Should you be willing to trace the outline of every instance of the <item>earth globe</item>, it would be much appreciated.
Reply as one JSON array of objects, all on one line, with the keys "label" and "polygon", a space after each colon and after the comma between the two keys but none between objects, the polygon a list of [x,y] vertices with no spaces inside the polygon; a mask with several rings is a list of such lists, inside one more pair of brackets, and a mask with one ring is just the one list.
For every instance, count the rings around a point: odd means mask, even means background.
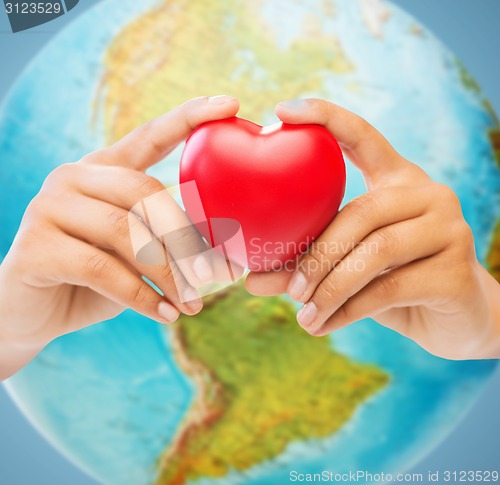
[{"label": "earth globe", "polygon": [[[291,469],[298,473],[365,471],[393,473],[408,470],[448,434],[470,408],[496,365],[493,361],[451,362],[431,356],[411,342],[367,319],[323,339],[309,336],[294,323],[296,308],[286,297],[258,298],[249,296],[239,283],[207,298],[204,311],[165,328],[128,310],[114,319],[53,341],[34,361],[7,382],[8,391],[31,422],[62,453],[102,483],[126,485],[241,484],[267,485],[289,483]],[[464,215],[474,231],[479,259],[498,275],[500,248],[495,228],[498,217],[500,134],[498,121],[485,97],[456,57],[414,19],[388,2],[376,0],[209,0],[111,0],[97,3],[66,28],[30,63],[4,101],[0,112],[1,205],[0,256],[7,253],[25,208],[50,170],[118,139],[137,126],[194,96],[227,93],[241,99],[241,116],[263,125],[276,121],[272,108],[279,100],[313,96],[332,100],[364,116],[381,130],[404,156],[422,166],[434,179],[452,186],[462,202]],[[180,148],[150,172],[167,186],[177,184]],[[348,164],[346,202],[366,190],[360,174]]]}]

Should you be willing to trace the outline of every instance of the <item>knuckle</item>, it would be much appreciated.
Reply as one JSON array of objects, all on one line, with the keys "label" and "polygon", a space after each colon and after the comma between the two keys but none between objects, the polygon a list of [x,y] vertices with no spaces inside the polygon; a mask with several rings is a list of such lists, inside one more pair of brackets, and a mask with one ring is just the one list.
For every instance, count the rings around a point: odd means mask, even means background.
[{"label": "knuckle", "polygon": [[107,164],[111,162],[111,159],[109,149],[103,148],[92,152],[86,155],[80,159],[79,164]]},{"label": "knuckle", "polygon": [[339,294],[339,290],[336,288],[335,283],[331,277],[328,277],[320,284],[315,293],[312,299],[316,303],[318,307],[330,306],[334,301],[338,299]]},{"label": "knuckle", "polygon": [[347,212],[350,218],[355,218],[359,220],[363,220],[367,211],[367,203],[364,197],[357,197],[350,202],[344,207],[343,211]]},{"label": "knuckle", "polygon": [[188,225],[166,234],[163,238],[169,252],[175,259],[179,259],[183,257],[190,256],[195,252],[201,252],[206,248],[200,234],[195,227],[191,225]]},{"label": "knuckle", "polygon": [[425,195],[429,192],[428,191],[429,183],[434,183],[428,174],[417,164],[406,159],[404,159],[404,168],[402,168],[401,173],[405,178],[405,180],[410,180],[414,183],[416,182],[422,184],[422,189]]},{"label": "knuckle", "polygon": [[200,107],[204,105],[205,103],[209,98],[209,96],[197,96],[199,97],[194,97],[189,99],[179,106],[179,109],[182,110],[183,114],[186,116],[190,113],[200,109]]},{"label": "knuckle", "polygon": [[378,231],[368,238],[369,240],[369,247],[374,246],[377,254],[391,254],[397,251],[399,247],[399,237],[397,231],[389,228],[385,228]]},{"label": "knuckle", "polygon": [[141,306],[151,301],[151,294],[152,288],[145,282],[142,281],[137,283],[137,285],[133,286],[131,290],[130,301],[134,302],[134,305]]},{"label": "knuckle", "polygon": [[165,264],[160,267],[159,272],[159,277],[162,282],[172,281],[170,280],[176,281],[176,277],[180,277],[180,273],[176,272],[175,274],[170,264]]},{"label": "knuckle", "polygon": [[150,176],[137,172],[136,175],[135,186],[140,199],[143,199],[155,193],[165,190],[165,188],[161,182],[154,178]]},{"label": "knuckle", "polygon": [[77,163],[65,163],[58,166],[53,170],[49,174],[44,181],[43,188],[58,186],[67,182],[74,177],[77,170]]},{"label": "knuckle", "polygon": [[455,226],[454,233],[456,239],[460,242],[468,246],[473,245],[474,241],[473,233],[471,228],[464,220]]},{"label": "knuckle", "polygon": [[113,228],[113,232],[120,238],[127,237],[130,235],[129,218],[128,212],[122,210],[116,209],[109,212],[107,219],[107,223],[109,227]]},{"label": "knuckle", "polygon": [[365,137],[374,130],[371,124],[365,119],[358,115],[353,114],[352,121],[353,127],[360,136],[360,139]]},{"label": "knuckle", "polygon": [[459,199],[455,192],[448,186],[441,183],[437,183],[436,185],[437,199],[440,205],[450,208],[448,207],[460,208],[461,207]]},{"label": "knuckle", "polygon": [[100,279],[104,279],[108,277],[112,274],[113,270],[113,265],[112,261],[104,256],[99,254],[96,254],[89,257],[86,262],[86,273],[93,278]]},{"label": "knuckle", "polygon": [[72,175],[76,169],[76,163],[63,163],[55,168],[51,173],[59,177],[67,177],[68,175]]},{"label": "knuckle", "polygon": [[197,128],[198,125],[204,121],[202,109],[209,97],[207,96],[198,96],[200,97],[195,97],[188,100],[171,112],[178,121],[178,123],[184,126],[188,131],[192,131]]},{"label": "knuckle", "polygon": [[163,155],[165,151],[165,146],[156,137],[157,128],[156,130],[157,123],[156,118],[146,123],[140,128],[143,139],[149,144],[152,151],[159,156]]},{"label": "knuckle", "polygon": [[378,298],[385,299],[394,295],[398,293],[399,287],[399,283],[397,279],[391,273],[387,273],[377,281],[377,288]]},{"label": "knuckle", "polygon": [[309,98],[307,101],[309,110],[313,110],[317,112],[321,113],[325,116],[328,117],[331,115],[332,105],[327,101],[323,99],[319,98]]},{"label": "knuckle", "polygon": [[42,222],[53,222],[58,219],[60,215],[68,211],[74,199],[73,194],[67,190],[53,188],[49,190],[41,190],[34,199],[31,200],[26,209],[23,219],[37,225]]},{"label": "knuckle", "polygon": [[345,206],[344,210],[347,211],[349,216],[357,219],[361,222],[365,222],[367,218],[373,216],[373,214],[378,213],[384,209],[383,205],[382,196],[373,190],[354,199]]},{"label": "knuckle", "polygon": [[460,252],[459,257],[468,259],[468,256],[475,256],[475,245],[474,236],[472,230],[468,224],[463,220],[458,223],[454,225],[454,227],[451,232],[452,236],[452,242],[459,251]]},{"label": "knuckle", "polygon": [[52,199],[44,193],[40,192],[36,197],[31,200],[26,209],[25,214],[26,219],[32,216],[34,220],[42,220],[46,218],[50,207],[52,206]]},{"label": "knuckle", "polygon": [[307,254],[307,257],[301,261],[300,266],[301,271],[307,276],[319,271],[321,272],[334,269],[330,267],[332,264],[329,259],[330,251],[326,242],[314,242],[311,246]]},{"label": "knuckle", "polygon": [[47,253],[46,248],[50,242],[50,247],[54,247],[54,242],[50,236],[50,228],[38,225],[30,225],[27,227],[22,227],[16,236],[13,246],[17,249],[20,256],[22,256],[18,259],[28,267],[35,261],[40,259],[47,260]]}]

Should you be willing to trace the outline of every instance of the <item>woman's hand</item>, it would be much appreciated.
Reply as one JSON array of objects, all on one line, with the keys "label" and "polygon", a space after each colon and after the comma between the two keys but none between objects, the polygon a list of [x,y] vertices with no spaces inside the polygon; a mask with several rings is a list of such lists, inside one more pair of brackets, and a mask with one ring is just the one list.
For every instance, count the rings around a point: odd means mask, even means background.
[{"label": "woman's hand", "polygon": [[[240,107],[237,100],[226,96],[196,98],[139,128],[111,147],[91,154],[76,163],[61,165],[48,176],[39,193],[29,205],[11,249],[0,266],[0,379],[6,378],[26,363],[48,343],[59,336],[115,316],[128,307],[161,323],[168,323],[176,320],[180,312],[195,314],[201,310],[202,302],[194,288],[210,280],[214,271],[210,262],[201,253],[190,265],[178,266],[166,263],[162,243],[153,236],[153,244],[163,257],[164,264],[141,264],[135,257],[129,229],[131,223],[136,237],[150,239],[156,230],[134,214],[133,208],[137,203],[162,192],[161,197],[156,197],[155,208],[173,229],[181,228],[182,245],[204,250],[204,243],[183,212],[167,194],[161,182],[145,174],[146,169],[161,160],[189,135],[196,126],[204,122],[234,116]],[[143,280],[142,276],[148,277],[163,293],[163,297]]]},{"label": "woman's hand", "polygon": [[338,140],[345,154],[364,176],[368,192],[348,203],[298,262],[294,270],[271,273],[251,273],[247,279],[247,287],[252,294],[267,295],[288,292],[295,301],[306,303],[297,314],[298,323],[310,334],[321,336],[368,317],[412,339],[431,353],[450,359],[500,358],[500,286],[477,261],[471,229],[464,220],[458,198],[450,188],[431,180],[422,169],[400,156],[378,131],[361,118],[337,106],[321,100],[311,99],[280,103],[276,111],[282,121],[288,123],[311,123],[324,125]]}]

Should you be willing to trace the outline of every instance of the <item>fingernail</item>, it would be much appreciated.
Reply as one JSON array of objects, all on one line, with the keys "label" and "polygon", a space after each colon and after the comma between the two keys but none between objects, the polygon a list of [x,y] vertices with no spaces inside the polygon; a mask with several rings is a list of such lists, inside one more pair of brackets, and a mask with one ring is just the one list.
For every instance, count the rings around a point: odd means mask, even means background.
[{"label": "fingernail", "polygon": [[200,284],[204,284],[212,281],[213,277],[213,272],[211,266],[205,257],[201,254],[194,259],[193,264],[193,271],[198,280],[199,280]]},{"label": "fingernail", "polygon": [[317,316],[318,313],[317,308],[314,302],[308,302],[301,308],[297,314],[297,321],[299,325],[307,327],[311,325]]},{"label": "fingernail", "polygon": [[300,110],[306,107],[307,105],[307,100],[305,99],[295,99],[293,100],[288,100],[278,103],[278,105],[286,109],[291,110]]},{"label": "fingernail", "polygon": [[170,323],[172,323],[178,319],[179,315],[179,311],[174,307],[170,304],[166,302],[160,302],[158,306],[158,312],[161,318],[165,319],[166,320]]},{"label": "fingernail", "polygon": [[188,286],[183,291],[183,298],[182,300],[186,305],[189,309],[196,313],[202,309],[203,305],[202,301],[197,291],[193,288]]},{"label": "fingernail", "polygon": [[218,95],[216,96],[212,96],[208,98],[208,103],[211,104],[222,104],[230,102],[236,99],[232,96],[226,95]]},{"label": "fingernail", "polygon": [[306,291],[308,282],[305,276],[301,271],[297,271],[292,278],[289,285],[289,290],[288,292],[291,298],[295,300],[298,300],[302,298]]}]

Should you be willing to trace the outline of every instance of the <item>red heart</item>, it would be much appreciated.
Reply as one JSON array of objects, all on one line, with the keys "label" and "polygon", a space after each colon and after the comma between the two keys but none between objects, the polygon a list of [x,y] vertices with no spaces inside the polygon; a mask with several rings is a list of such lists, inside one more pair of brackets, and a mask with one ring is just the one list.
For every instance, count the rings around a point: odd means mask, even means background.
[{"label": "red heart", "polygon": [[[245,242],[248,268],[254,271],[266,271],[280,268],[305,250],[317,238],[336,215],[344,194],[345,186],[345,166],[341,150],[335,138],[324,128],[318,125],[302,125],[280,124],[264,127],[234,116],[228,119],[208,122],[198,127],[188,139],[181,159],[180,174],[180,184],[195,180],[206,216],[209,221],[214,218],[228,218],[237,220],[241,225]],[[184,205],[189,216],[197,209],[192,201],[183,196]],[[205,238],[213,243],[207,225],[201,230]]]}]

